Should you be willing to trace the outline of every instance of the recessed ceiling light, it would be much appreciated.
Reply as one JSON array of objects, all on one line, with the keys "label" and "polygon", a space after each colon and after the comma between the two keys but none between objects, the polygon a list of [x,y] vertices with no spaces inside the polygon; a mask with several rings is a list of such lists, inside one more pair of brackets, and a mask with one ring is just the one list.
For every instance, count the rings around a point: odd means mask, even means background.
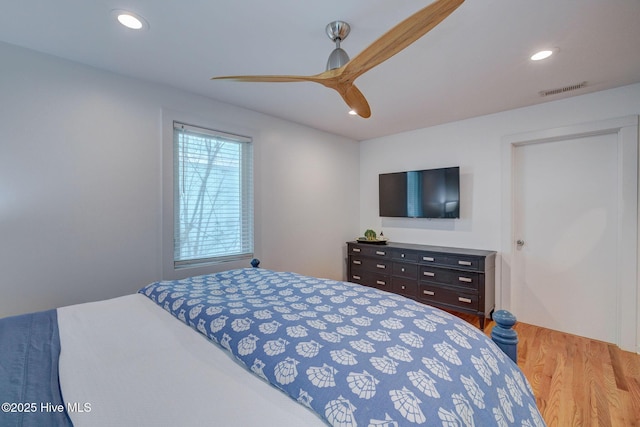
[{"label": "recessed ceiling light", "polygon": [[530,57],[531,60],[535,61],[539,61],[550,57],[554,52],[553,50],[541,50]]},{"label": "recessed ceiling light", "polygon": [[111,14],[115,16],[119,23],[128,28],[136,30],[148,29],[149,25],[145,19],[141,16],[132,12],[127,11],[123,10],[113,10]]},{"label": "recessed ceiling light", "polygon": [[119,14],[117,20],[123,25],[129,28],[134,29],[141,29],[142,27],[142,22],[134,16],[126,14]]}]

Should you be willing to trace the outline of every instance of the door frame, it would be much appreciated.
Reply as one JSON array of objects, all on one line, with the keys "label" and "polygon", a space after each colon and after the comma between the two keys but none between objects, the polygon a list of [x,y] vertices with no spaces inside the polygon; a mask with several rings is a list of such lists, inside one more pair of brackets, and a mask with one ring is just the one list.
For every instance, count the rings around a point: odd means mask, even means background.
[{"label": "door frame", "polygon": [[617,136],[618,175],[617,180],[619,192],[618,215],[616,298],[616,344],[624,350],[640,353],[640,312],[640,284],[638,276],[639,256],[637,247],[638,241],[638,133],[639,116],[627,116],[612,119],[505,136],[502,140],[502,181],[501,274],[501,281],[496,290],[496,304],[498,308],[511,309],[512,303],[512,286],[515,282],[516,275],[512,267],[512,258],[516,250],[516,238],[513,225],[515,212],[514,181],[516,174],[514,156],[516,147],[536,143],[561,141],[569,139],[600,135],[613,134]]}]

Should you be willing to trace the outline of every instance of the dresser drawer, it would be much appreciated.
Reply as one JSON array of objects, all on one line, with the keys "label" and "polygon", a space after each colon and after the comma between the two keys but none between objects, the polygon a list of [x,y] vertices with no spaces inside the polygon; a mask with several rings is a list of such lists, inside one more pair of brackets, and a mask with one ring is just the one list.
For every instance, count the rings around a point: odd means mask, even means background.
[{"label": "dresser drawer", "polygon": [[474,290],[478,289],[480,282],[480,273],[456,270],[426,266],[420,266],[420,280],[450,285],[466,287]]},{"label": "dresser drawer", "polygon": [[409,262],[415,263],[419,260],[418,252],[414,251],[410,251],[399,249],[391,249],[391,258],[394,260]]},{"label": "dresser drawer", "polygon": [[418,252],[417,257],[417,261],[421,264],[447,264],[448,262],[445,254],[432,252]]},{"label": "dresser drawer", "polygon": [[349,261],[351,265],[352,270],[355,269],[362,271],[366,270],[367,271],[378,272],[386,274],[390,274],[392,270],[392,262],[388,260],[382,259],[376,259],[364,257],[356,256],[350,256]]},{"label": "dresser drawer", "polygon": [[482,270],[482,259],[477,257],[443,253],[427,252],[419,252],[417,258],[417,260],[420,264],[425,265],[433,264],[438,265],[478,271]]},{"label": "dresser drawer", "polygon": [[472,294],[457,290],[438,286],[431,284],[420,283],[418,289],[418,299],[423,302],[437,304],[444,304],[448,306],[470,310],[478,310],[479,304],[479,298],[477,294]]},{"label": "dresser drawer", "polygon": [[456,255],[451,255],[443,258],[443,264],[464,269],[475,270],[481,270],[481,260],[475,257],[467,257]]},{"label": "dresser drawer", "polygon": [[406,296],[415,299],[417,296],[418,283],[414,280],[409,280],[402,278],[392,277],[391,281],[392,285],[392,292]]},{"label": "dresser drawer", "polygon": [[349,244],[349,255],[360,255],[373,257],[380,258],[390,258],[391,254],[390,250],[386,246],[382,245],[378,245],[356,244]]},{"label": "dresser drawer", "polygon": [[391,281],[390,276],[369,271],[355,271],[352,269],[349,281],[355,283],[364,285],[387,291],[392,292],[392,285]]},{"label": "dresser drawer", "polygon": [[409,264],[403,263],[393,262],[392,267],[392,274],[395,276],[416,280],[417,279],[418,267],[416,264]]}]

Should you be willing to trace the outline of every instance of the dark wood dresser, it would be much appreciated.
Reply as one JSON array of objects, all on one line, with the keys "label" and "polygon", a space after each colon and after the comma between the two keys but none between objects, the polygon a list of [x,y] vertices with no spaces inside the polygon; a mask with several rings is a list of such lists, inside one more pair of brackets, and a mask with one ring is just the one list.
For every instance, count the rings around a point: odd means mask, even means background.
[{"label": "dark wood dresser", "polygon": [[495,251],[444,247],[390,242],[384,245],[355,242],[347,242],[348,252],[347,277],[348,281],[403,295],[433,306],[479,316],[480,329],[484,329],[485,318],[490,318],[495,305]]}]

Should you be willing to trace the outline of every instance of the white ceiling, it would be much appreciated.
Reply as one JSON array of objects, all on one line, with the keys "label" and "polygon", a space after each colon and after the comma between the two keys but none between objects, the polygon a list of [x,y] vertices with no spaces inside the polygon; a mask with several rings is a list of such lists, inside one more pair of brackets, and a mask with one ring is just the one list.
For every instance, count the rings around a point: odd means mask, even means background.
[{"label": "white ceiling", "polygon": [[[248,83],[210,80],[210,76],[248,74],[315,74],[323,71],[333,44],[325,33],[325,25],[334,20],[348,21],[352,32],[341,45],[353,57],[397,23],[428,4],[431,0],[326,0],[319,2],[292,0],[186,0],[170,2],[155,0],[21,0],[3,2],[0,18],[0,40],[125,75],[162,83],[219,100],[352,138],[362,140],[620,86],[640,82],[640,0],[468,0],[435,29],[397,55],[357,79],[356,83],[371,104],[372,116],[368,119],[347,115],[347,107],[336,92],[314,83]],[[136,32],[120,26],[110,12],[114,9],[127,9],[144,16],[150,25],[147,31]],[[585,82],[586,88],[555,96],[539,97],[539,91]],[[559,50],[552,58],[534,64],[527,58],[538,49],[551,47]]]}]

